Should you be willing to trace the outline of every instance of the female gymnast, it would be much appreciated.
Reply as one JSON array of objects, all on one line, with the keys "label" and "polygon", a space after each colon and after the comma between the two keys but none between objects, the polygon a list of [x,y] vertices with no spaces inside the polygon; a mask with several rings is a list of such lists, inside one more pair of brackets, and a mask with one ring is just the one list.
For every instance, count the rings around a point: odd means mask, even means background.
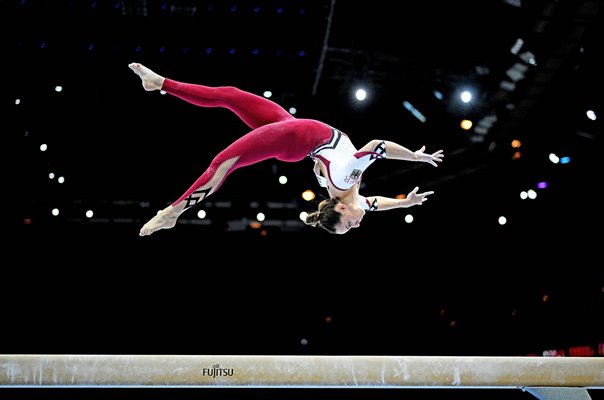
[{"label": "female gymnast", "polygon": [[169,229],[174,227],[179,216],[184,212],[217,191],[230,173],[239,168],[272,158],[287,162],[297,162],[309,157],[314,160],[314,172],[321,186],[327,189],[330,198],[319,203],[318,210],[308,213],[305,223],[314,227],[318,226],[333,234],[343,234],[359,226],[366,211],[386,210],[422,204],[433,191],[418,193],[417,186],[403,199],[359,195],[362,172],[377,159],[389,159],[425,162],[436,167],[444,155],[441,149],[431,154],[424,153],[425,146],[414,152],[396,143],[384,140],[372,140],[358,151],[346,134],[320,121],[296,118],[272,101],[234,87],[211,87],[181,82],[166,78],[138,63],[132,63],[128,66],[140,77],[144,89],[148,91],[162,90],[197,106],[228,108],[253,130],[235,141],[216,156],[205,171],[182,196],[159,212],[140,229],[140,236],[147,236],[161,229]]}]

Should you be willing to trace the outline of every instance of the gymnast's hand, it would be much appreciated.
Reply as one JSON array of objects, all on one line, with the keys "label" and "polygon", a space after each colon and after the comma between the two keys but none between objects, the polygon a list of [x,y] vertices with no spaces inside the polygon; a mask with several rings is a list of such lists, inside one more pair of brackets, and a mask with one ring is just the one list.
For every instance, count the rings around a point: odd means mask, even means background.
[{"label": "gymnast's hand", "polygon": [[442,162],[442,158],[444,157],[443,150],[439,150],[432,154],[428,154],[424,153],[425,146],[420,147],[422,148],[413,153],[413,157],[415,161],[426,162],[436,167],[439,166],[435,163]]},{"label": "gymnast's hand", "polygon": [[410,207],[416,205],[420,205],[427,200],[427,196],[428,196],[434,193],[433,191],[424,192],[422,193],[418,193],[418,187],[415,187],[406,197],[405,199],[401,201],[401,207]]}]

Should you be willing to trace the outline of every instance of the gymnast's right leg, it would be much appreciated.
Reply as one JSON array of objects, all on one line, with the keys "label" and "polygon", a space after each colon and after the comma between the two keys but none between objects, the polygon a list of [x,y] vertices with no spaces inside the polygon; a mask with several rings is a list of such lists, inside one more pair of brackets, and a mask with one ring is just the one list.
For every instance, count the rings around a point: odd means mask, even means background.
[{"label": "gymnast's right leg", "polygon": [[252,130],[264,125],[295,118],[278,104],[265,98],[239,89],[231,86],[213,87],[180,82],[162,77],[139,63],[132,63],[128,65],[141,79],[145,90],[150,91],[161,89],[192,104],[204,107],[220,107],[229,109],[238,115]]},{"label": "gymnast's right leg", "polygon": [[214,158],[211,164],[195,183],[177,200],[167,207],[161,210],[150,220],[142,227],[139,233],[140,236],[147,236],[161,229],[170,229],[174,227],[179,216],[185,211],[203,200],[215,192],[221,185],[229,174],[237,168],[236,164],[240,157],[235,155],[231,156],[233,144],[226,149]]},{"label": "gymnast's right leg", "polygon": [[[254,129],[276,122],[295,119],[288,112],[274,102],[233,87],[218,87],[214,88],[205,86],[178,82],[165,78],[138,63],[132,63],[128,66],[140,77],[145,90],[153,91],[162,89],[193,104],[205,107],[223,107],[229,109],[235,113],[247,124]],[[238,167],[235,165],[248,165],[276,155],[270,152],[266,140],[263,146],[256,146],[253,138],[258,138],[263,135],[254,134],[245,136],[247,140],[241,139],[227,148],[217,156],[210,167],[181,198],[159,212],[143,226],[140,232],[140,236],[146,236],[162,229],[169,229],[174,227],[179,216],[186,210],[216,191],[228,174]],[[277,136],[272,135],[266,131],[269,137],[276,140]]]}]

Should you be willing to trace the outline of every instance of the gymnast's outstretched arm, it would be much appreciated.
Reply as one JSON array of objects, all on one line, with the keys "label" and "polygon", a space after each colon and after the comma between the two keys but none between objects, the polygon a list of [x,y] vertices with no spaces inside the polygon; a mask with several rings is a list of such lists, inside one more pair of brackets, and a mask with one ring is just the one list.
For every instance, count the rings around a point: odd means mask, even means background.
[{"label": "gymnast's outstretched arm", "polygon": [[439,150],[431,154],[424,153],[425,146],[422,146],[418,151],[412,151],[401,145],[390,141],[376,140],[371,141],[361,148],[358,152],[371,152],[378,148],[382,142],[384,143],[386,159],[403,160],[421,162],[426,162],[436,167],[438,166],[436,162],[441,162],[444,155],[442,150]]},{"label": "gymnast's outstretched arm", "polygon": [[368,209],[371,211],[380,211],[401,208],[407,208],[416,205],[420,205],[427,201],[427,197],[435,192],[431,191],[418,193],[418,187],[416,187],[403,199],[390,198],[381,196],[370,196],[366,197],[368,205],[372,206]]}]

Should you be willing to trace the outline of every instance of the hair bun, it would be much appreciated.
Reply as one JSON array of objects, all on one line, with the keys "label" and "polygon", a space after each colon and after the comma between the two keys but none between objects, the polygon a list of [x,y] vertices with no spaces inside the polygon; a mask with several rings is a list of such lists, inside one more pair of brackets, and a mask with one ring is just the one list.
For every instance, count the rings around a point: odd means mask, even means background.
[{"label": "hair bun", "polygon": [[310,226],[316,227],[319,221],[320,212],[313,212],[312,213],[308,213],[306,217],[305,222],[308,225],[312,225]]}]

